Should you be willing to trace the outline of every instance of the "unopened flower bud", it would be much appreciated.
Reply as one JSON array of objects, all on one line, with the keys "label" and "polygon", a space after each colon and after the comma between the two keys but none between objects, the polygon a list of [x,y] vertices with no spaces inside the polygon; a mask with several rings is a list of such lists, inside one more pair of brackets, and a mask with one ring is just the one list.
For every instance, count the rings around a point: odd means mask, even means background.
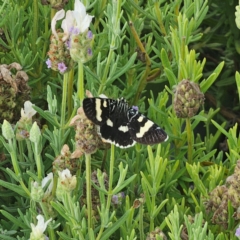
[{"label": "unopened flower bud", "polygon": [[41,186],[36,182],[32,182],[31,193],[31,199],[36,202],[41,202],[44,196],[44,192],[42,186]]},{"label": "unopened flower bud", "polygon": [[188,80],[182,80],[176,87],[175,85],[174,94],[174,109],[178,118],[189,118],[194,116],[198,111],[200,106],[203,104],[204,100],[204,95],[197,84]]},{"label": "unopened flower bud", "polygon": [[30,135],[29,138],[31,142],[35,143],[39,143],[41,135],[41,132],[36,122],[35,121],[30,131]]},{"label": "unopened flower bud", "polygon": [[73,177],[72,175],[68,169],[66,169],[61,172],[59,170],[58,175],[59,175],[57,188],[56,193],[57,198],[61,201],[62,200],[62,196],[66,193],[68,193],[75,189],[77,182],[76,176],[74,175]]},{"label": "unopened flower bud", "polygon": [[121,192],[117,194],[112,196],[112,200],[111,200],[113,205],[116,206],[120,206],[121,205],[123,200],[125,197],[125,196],[124,192]]},{"label": "unopened flower bud", "polygon": [[11,125],[8,121],[4,120],[3,124],[2,125],[2,133],[5,139],[10,140],[14,138],[14,133],[13,129]]}]

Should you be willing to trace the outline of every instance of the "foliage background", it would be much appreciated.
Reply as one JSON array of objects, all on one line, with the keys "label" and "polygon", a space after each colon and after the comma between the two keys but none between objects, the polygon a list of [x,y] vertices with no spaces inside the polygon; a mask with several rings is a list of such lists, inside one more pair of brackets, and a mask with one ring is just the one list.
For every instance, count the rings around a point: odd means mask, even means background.
[{"label": "foliage background", "polygon": [[[90,28],[94,35],[93,58],[83,66],[84,89],[88,89],[96,96],[102,93],[113,99],[124,96],[131,105],[138,105],[142,112],[166,130],[170,138],[167,142],[157,146],[148,147],[138,144],[130,149],[122,149],[111,147],[111,150],[99,150],[91,156],[91,171],[97,175],[97,185],[92,178],[92,189],[86,183],[91,175],[87,174],[87,158],[81,157],[77,162],[76,174],[78,182],[77,188],[61,201],[57,201],[54,195],[50,204],[53,210],[54,221],[49,225],[47,235],[54,239],[155,239],[161,239],[164,233],[168,239],[235,239],[234,235],[239,223],[238,212],[239,195],[233,184],[238,185],[238,170],[235,166],[239,157],[239,92],[240,78],[238,73],[239,63],[239,32],[235,23],[235,8],[238,1],[187,1],[145,1],[131,0],[123,1],[86,1],[83,1],[89,14],[95,16]],[[68,144],[72,153],[75,149],[75,130],[67,125],[81,103],[78,95],[79,65],[68,76],[68,87],[73,90],[68,95],[68,103],[65,116],[61,105],[64,86],[64,76],[49,69],[45,63],[49,46],[51,19],[57,11],[49,5],[42,5],[40,1],[2,0],[0,11],[1,17],[0,64],[19,63],[29,77],[30,97],[38,112],[36,119],[41,130],[41,138],[36,146],[28,139],[21,143],[14,138],[13,145],[1,136],[1,152],[0,233],[1,239],[28,239],[31,231],[30,223],[35,222],[36,215],[43,212],[43,206],[31,199],[23,185],[31,191],[31,184],[33,180],[40,182],[52,169],[52,163],[60,155],[63,144]],[[202,91],[205,95],[205,104],[198,114],[191,118],[182,119],[177,117],[173,109],[174,86],[184,79],[189,79],[199,84]],[[211,193],[217,186],[222,186],[229,175],[235,176],[233,182],[225,185],[234,192],[234,200],[229,192]],[[88,222],[89,207],[95,203],[85,200],[85,188],[98,203],[93,213],[93,222]],[[111,205],[109,199],[123,191],[126,197],[117,206]],[[19,173],[12,167],[15,155],[19,166]],[[73,10],[74,2],[70,0],[63,8]],[[36,164],[39,161],[43,171],[38,175]],[[104,171],[108,177],[108,187],[104,181]],[[14,126],[18,119],[8,119]],[[7,99],[2,90],[3,99]],[[64,117],[64,124],[59,123]],[[219,204],[216,210],[215,202]]]}]

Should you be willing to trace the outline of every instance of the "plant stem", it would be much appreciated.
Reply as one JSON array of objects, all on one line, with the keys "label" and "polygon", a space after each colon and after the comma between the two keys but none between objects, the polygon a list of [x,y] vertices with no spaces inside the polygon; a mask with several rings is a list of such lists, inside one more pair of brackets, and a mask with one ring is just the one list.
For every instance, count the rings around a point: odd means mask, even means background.
[{"label": "plant stem", "polygon": [[91,189],[91,154],[85,154],[86,173],[86,188],[87,202],[87,206],[88,224],[88,230],[89,232],[92,227],[92,206]]},{"label": "plant stem", "polygon": [[[115,153],[114,151],[115,149],[113,144],[111,144],[111,154],[110,161],[109,178],[109,187],[108,191],[107,202],[106,206],[105,211],[108,215],[104,215],[109,219],[109,211],[111,203],[112,195],[112,188],[114,172],[113,170],[114,168],[115,157]],[[97,236],[96,240],[100,240],[101,238],[101,236],[104,230],[104,228],[103,224],[102,224]]]},{"label": "plant stem", "polygon": [[186,118],[186,128],[187,132],[188,146],[188,163],[191,164],[192,164],[193,150],[193,140],[191,127],[191,123],[190,118]]},{"label": "plant stem", "polygon": [[[33,3],[33,22],[32,26],[33,26],[31,35],[32,45],[32,50],[34,55],[36,55],[37,50],[37,46],[36,44],[38,36],[38,27],[39,27],[38,23],[39,17],[38,0],[34,0]],[[39,82],[41,82],[40,80]]]},{"label": "plant stem", "polygon": [[81,104],[84,98],[84,79],[83,74],[84,70],[83,67],[83,63],[79,61],[78,64],[78,77],[77,90],[77,94],[80,101]]},{"label": "plant stem", "polygon": [[67,93],[68,85],[68,73],[65,73],[64,75],[62,91],[62,97],[61,114],[61,122],[60,120],[61,129],[62,139],[64,135],[65,122],[66,108]]},{"label": "plant stem", "polygon": [[66,119],[70,119],[73,109],[73,101],[72,97],[73,93],[73,81],[74,73],[74,69],[71,69],[68,76],[69,76],[68,79],[68,89],[67,98],[67,102],[68,108],[67,106],[68,112],[68,118]]},{"label": "plant stem", "polygon": [[[46,220],[50,219],[48,212],[45,205],[44,206],[43,202],[40,201],[39,204],[41,208],[42,212],[43,211],[45,219]],[[48,226],[47,231],[48,229],[49,239],[54,240],[56,239],[55,233],[54,229]]]},{"label": "plant stem", "polygon": [[113,179],[114,173],[113,169],[114,170],[115,154],[115,148],[113,144],[111,144],[111,154],[110,161],[109,178],[109,184],[108,195],[107,202],[106,211],[109,212],[112,196],[112,189]]},{"label": "plant stem", "polygon": [[141,204],[139,210],[139,228],[140,236],[140,240],[144,240],[144,236],[143,221],[143,217],[144,219],[143,213],[144,211],[143,204]]}]

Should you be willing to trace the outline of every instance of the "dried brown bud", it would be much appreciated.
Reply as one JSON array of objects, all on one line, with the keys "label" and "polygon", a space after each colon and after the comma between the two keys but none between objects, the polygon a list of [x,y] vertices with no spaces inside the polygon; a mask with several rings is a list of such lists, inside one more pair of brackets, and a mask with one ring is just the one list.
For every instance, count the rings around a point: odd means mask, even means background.
[{"label": "dried brown bud", "polygon": [[80,109],[79,107],[77,114],[71,121],[70,125],[75,126],[75,130],[76,132],[75,136],[76,144],[76,150],[74,154],[77,150],[79,154],[84,153],[91,154],[96,152],[98,148],[102,148],[107,143],[103,143],[100,137],[97,132],[97,130],[94,124],[86,117],[82,107]]},{"label": "dried brown bud", "polygon": [[73,158],[68,146],[66,144],[62,147],[60,155],[56,157],[54,161],[53,162],[53,172],[56,172],[61,171],[65,169],[69,169],[73,174],[76,174],[77,168],[77,158]]},{"label": "dried brown bud", "polygon": [[[20,111],[25,101],[29,100],[29,96],[30,90],[29,86],[27,85],[28,77],[26,73],[22,69],[21,65],[17,63],[11,63],[13,64],[5,65],[7,64],[0,65],[0,83],[1,87],[0,92],[0,123],[5,119],[9,121],[17,121],[20,116]],[[16,74],[15,74],[10,71],[15,68]]]}]

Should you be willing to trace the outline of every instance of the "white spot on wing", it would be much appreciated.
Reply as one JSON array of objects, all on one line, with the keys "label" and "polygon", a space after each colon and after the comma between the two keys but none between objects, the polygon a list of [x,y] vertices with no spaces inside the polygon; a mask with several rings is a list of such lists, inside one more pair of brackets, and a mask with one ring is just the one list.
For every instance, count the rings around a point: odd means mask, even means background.
[{"label": "white spot on wing", "polygon": [[138,122],[142,122],[144,118],[145,117],[141,116],[137,119]]},{"label": "white spot on wing", "polygon": [[106,109],[107,105],[107,101],[105,99],[103,102],[103,107],[105,107]]},{"label": "white spot on wing", "polygon": [[128,126],[121,126],[117,129],[120,131],[124,132],[124,133],[129,131]]},{"label": "white spot on wing", "polygon": [[106,123],[108,126],[113,127],[113,123],[109,118],[106,122]]},{"label": "white spot on wing", "polygon": [[154,124],[152,121],[148,120],[142,128],[141,126],[139,133],[136,134],[137,139],[138,138],[142,138],[144,135]]},{"label": "white spot on wing", "polygon": [[169,138],[169,137],[168,135],[164,141],[165,143]]},{"label": "white spot on wing", "polygon": [[104,139],[102,136],[101,138],[103,142],[106,142],[112,144],[120,148],[127,148],[131,147],[135,145],[136,141],[133,141],[132,144],[127,145],[123,146],[125,145],[119,145],[121,144],[114,142],[116,141],[112,141],[109,139]]},{"label": "white spot on wing", "polygon": [[96,110],[95,108],[96,112],[96,118],[100,123],[102,121],[102,117],[101,116],[102,112],[101,107],[101,99],[96,99],[96,103],[95,101],[96,105],[95,106]]}]

